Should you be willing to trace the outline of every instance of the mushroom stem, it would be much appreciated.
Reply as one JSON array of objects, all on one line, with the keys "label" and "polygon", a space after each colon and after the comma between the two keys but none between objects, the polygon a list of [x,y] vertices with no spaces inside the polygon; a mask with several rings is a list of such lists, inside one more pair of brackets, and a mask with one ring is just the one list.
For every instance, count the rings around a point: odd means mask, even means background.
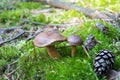
[{"label": "mushroom stem", "polygon": [[58,52],[54,46],[47,46],[47,50],[50,57],[53,58],[57,58],[57,59],[61,57],[61,56]]},{"label": "mushroom stem", "polygon": [[89,59],[90,57],[90,55],[89,55],[87,50],[86,49],[84,45],[82,45],[82,47]]},{"label": "mushroom stem", "polygon": [[33,44],[34,52],[34,58],[36,62],[37,56],[36,49],[34,43],[31,44]]},{"label": "mushroom stem", "polygon": [[72,46],[71,57],[74,57],[76,52],[76,46]]}]

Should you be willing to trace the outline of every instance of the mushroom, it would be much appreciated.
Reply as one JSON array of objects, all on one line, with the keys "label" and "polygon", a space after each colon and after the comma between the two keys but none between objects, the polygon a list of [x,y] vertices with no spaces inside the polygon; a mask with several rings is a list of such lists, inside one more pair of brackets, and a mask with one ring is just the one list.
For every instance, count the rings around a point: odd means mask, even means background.
[{"label": "mushroom", "polygon": [[55,48],[55,45],[54,47],[53,43],[58,42],[66,41],[66,38],[59,33],[57,32],[52,31],[50,32],[42,32],[35,37],[34,41],[34,45],[38,47],[46,47],[48,52],[49,56],[53,58],[60,58],[61,56]]},{"label": "mushroom", "polygon": [[74,57],[76,50],[76,46],[82,45],[82,47],[87,55],[89,57],[90,57],[86,49],[83,44],[83,42],[80,36],[76,35],[72,35],[70,36],[69,36],[67,40],[68,42],[72,47],[71,56]]}]

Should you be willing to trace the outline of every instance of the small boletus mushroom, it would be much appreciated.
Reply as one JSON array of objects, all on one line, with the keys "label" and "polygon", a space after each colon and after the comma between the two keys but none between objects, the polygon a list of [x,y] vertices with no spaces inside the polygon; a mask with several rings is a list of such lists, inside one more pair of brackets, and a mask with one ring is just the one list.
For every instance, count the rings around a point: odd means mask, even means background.
[{"label": "small boletus mushroom", "polygon": [[60,58],[61,56],[55,48],[54,43],[57,42],[61,42],[66,41],[66,38],[59,33],[57,32],[52,31],[50,32],[42,32],[35,37],[34,41],[34,45],[38,47],[46,47],[48,52],[49,56],[53,58]]},{"label": "small boletus mushroom", "polygon": [[69,36],[67,40],[70,45],[72,46],[71,56],[74,57],[74,56],[76,52],[76,46],[80,46],[81,45],[88,57],[90,57],[89,54],[88,54],[86,49],[83,44],[83,41],[80,36],[76,35],[72,35],[70,36]]}]

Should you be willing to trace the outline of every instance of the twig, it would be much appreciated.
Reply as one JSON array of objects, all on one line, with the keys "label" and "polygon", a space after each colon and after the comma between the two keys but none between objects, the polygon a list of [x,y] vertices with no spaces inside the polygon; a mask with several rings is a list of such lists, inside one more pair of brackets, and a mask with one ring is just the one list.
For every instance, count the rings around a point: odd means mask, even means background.
[{"label": "twig", "polygon": [[82,47],[88,57],[89,59],[90,57],[90,56],[87,50],[83,44]]},{"label": "twig", "polygon": [[17,68],[13,70],[9,73],[6,75],[10,76],[11,75],[21,67],[22,66],[18,66]]},{"label": "twig", "polygon": [[22,28],[22,26],[12,26],[14,27],[4,28],[0,28],[0,33],[3,31],[7,31],[5,32],[12,30],[19,28],[17,27]]},{"label": "twig", "polygon": [[34,25],[49,26],[50,25],[54,26],[63,27],[67,27],[74,26],[82,24],[83,23],[78,23],[66,24],[45,24],[38,22],[27,20],[24,19],[22,20],[24,24],[25,23],[29,24],[30,23]]},{"label": "twig", "polygon": [[15,71],[17,71],[20,67],[19,65],[18,67],[9,73],[5,74],[3,74],[3,78],[4,77],[9,80],[14,80],[13,73],[14,75]]},{"label": "twig", "polygon": [[[20,32],[18,35],[14,37],[9,39],[10,40],[5,40],[0,42],[0,46],[1,46],[5,43],[9,42],[17,38],[23,34],[25,33],[24,30],[18,28],[18,29],[15,30],[17,30]],[[14,30],[14,29],[10,28],[11,29],[7,28],[9,29],[5,28],[7,29],[1,29],[0,31],[9,31]]]},{"label": "twig", "polygon": [[7,73],[11,72],[10,71],[11,66],[14,65],[19,61],[17,60],[15,60],[15,61],[9,64],[8,63],[7,69]]},{"label": "twig", "polygon": [[27,41],[33,38],[39,33],[43,31],[42,29],[37,29],[39,30],[35,31],[33,35],[31,33],[29,36],[26,40]]},{"label": "twig", "polygon": [[21,80],[19,79],[21,75],[22,74],[18,74],[17,72],[17,76],[16,80]]},{"label": "twig", "polygon": [[50,8],[48,9],[36,10],[32,10],[31,13],[37,15],[35,14],[47,13],[51,12],[55,9],[54,8]]},{"label": "twig", "polygon": [[19,23],[24,24],[29,24],[29,23],[33,25],[37,25],[46,26],[48,24],[45,24],[38,22],[33,21],[25,19],[21,19],[21,22]]}]

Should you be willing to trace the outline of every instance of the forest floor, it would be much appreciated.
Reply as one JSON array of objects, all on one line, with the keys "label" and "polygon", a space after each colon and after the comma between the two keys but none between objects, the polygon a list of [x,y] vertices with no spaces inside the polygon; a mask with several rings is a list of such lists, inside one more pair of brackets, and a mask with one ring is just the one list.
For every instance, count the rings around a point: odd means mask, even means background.
[{"label": "forest floor", "polygon": [[[7,0],[1,0],[0,5],[0,80],[7,80],[5,79],[12,80],[106,80],[106,77],[98,78],[93,68],[93,62],[95,57],[97,53],[101,50],[107,49],[112,51],[113,52],[115,56],[115,60],[114,69],[118,70],[120,66],[120,28],[115,25],[116,24],[111,24],[102,20],[98,19],[92,19],[86,16],[82,13],[77,11],[78,10],[65,10],[51,7],[50,5],[41,4],[38,2],[22,2],[14,0],[15,1]],[[92,49],[88,51],[90,58],[87,57],[86,54],[83,49],[82,46],[77,46],[76,53],[74,57],[71,57],[71,53],[72,47],[66,42],[60,43],[56,43],[55,46],[58,51],[62,57],[63,58],[57,59],[52,59],[48,54],[46,48],[41,48],[34,46],[33,42],[36,35],[35,35],[38,30],[39,33],[47,28],[53,28],[57,29],[59,33],[63,35],[67,38],[71,35],[77,35],[81,37],[83,41],[83,44],[85,44],[86,39],[90,34],[94,35],[96,40],[100,41],[101,43],[96,44]],[[73,2],[72,4],[96,10],[107,13],[116,15],[120,13],[120,1],[118,0],[78,0],[78,2]],[[98,29],[96,26],[97,23],[101,23],[107,27],[108,27],[109,31],[107,34]],[[117,25],[120,25],[120,18],[118,22],[119,24]],[[61,0],[64,1],[70,1],[68,0]]]}]

